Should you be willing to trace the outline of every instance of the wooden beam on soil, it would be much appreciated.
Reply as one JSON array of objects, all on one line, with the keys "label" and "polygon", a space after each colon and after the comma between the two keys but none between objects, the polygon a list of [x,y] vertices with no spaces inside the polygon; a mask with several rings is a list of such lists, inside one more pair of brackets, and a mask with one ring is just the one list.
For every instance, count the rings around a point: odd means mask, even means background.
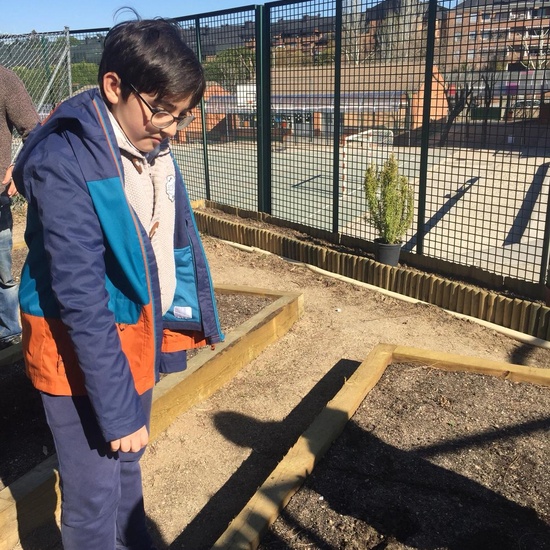
[{"label": "wooden beam on soil", "polygon": [[256,548],[264,531],[272,524],[293,495],[299,488],[332,443],[340,434],[367,394],[376,384],[392,359],[393,346],[377,346],[373,350],[336,395],[324,408],[307,430],[303,433],[263,484],[253,496],[241,512],[232,522],[213,547],[218,550],[236,550]]},{"label": "wooden beam on soil", "polygon": [[371,352],[334,398],[329,402],[252,497],[212,547],[217,550],[245,550],[257,548],[262,536],[277,518],[279,514],[344,428],[370,390],[374,387],[390,364],[413,363],[434,368],[495,376],[503,379],[550,386],[550,369],[542,369],[435,351],[396,345],[378,344]]},{"label": "wooden beam on soil", "polygon": [[[238,327],[228,332],[225,342],[217,345],[215,351],[203,350],[189,360],[187,370],[182,373],[165,376],[154,389],[150,440],[152,441],[175,420],[178,415],[216,392],[238,372],[272,343],[282,337],[303,314],[303,295],[295,292],[280,292],[258,288],[223,285],[216,285],[216,292],[232,294],[239,293],[272,297],[273,302]],[[57,475],[57,459],[55,454],[0,492],[0,550],[11,550],[21,538],[53,520],[59,513],[59,491]]]},{"label": "wooden beam on soil", "polygon": [[516,382],[525,382],[550,386],[550,370],[513,364],[475,357],[469,357],[456,354],[438,352],[410,347],[402,346],[396,346],[393,353],[393,363],[415,363],[443,370],[474,373],[494,376]]},{"label": "wooden beam on soil", "polygon": [[54,513],[58,508],[59,500],[59,493],[57,473],[57,458],[54,454],[36,467],[30,472],[20,478],[0,492],[0,550],[10,550],[18,543],[21,537],[46,523],[54,520]]},{"label": "wooden beam on soil", "polygon": [[263,296],[280,297],[227,335],[224,342],[216,345],[215,355],[206,350],[191,359],[186,370],[166,377],[157,384],[154,391],[154,402],[151,423],[151,438],[153,439],[164,430],[183,412],[195,404],[206,399],[234,377],[239,370],[254,359],[268,346],[283,336],[303,313],[303,295],[295,293],[277,293],[262,289],[225,286],[227,287],[216,287],[216,291],[234,294],[240,292]]}]

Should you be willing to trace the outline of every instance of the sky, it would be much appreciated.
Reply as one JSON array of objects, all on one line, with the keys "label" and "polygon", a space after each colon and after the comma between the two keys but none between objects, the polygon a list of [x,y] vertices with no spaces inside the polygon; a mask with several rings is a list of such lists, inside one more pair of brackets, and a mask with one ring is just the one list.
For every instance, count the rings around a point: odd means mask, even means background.
[{"label": "sky", "polygon": [[192,15],[244,6],[264,4],[264,0],[203,0],[199,1],[179,0],[165,0],[158,2],[151,0],[16,0],[9,3],[9,7],[3,10],[3,14],[0,20],[0,34],[27,34],[34,30],[38,32],[57,31],[62,30],[67,26],[71,30],[78,30],[110,27],[114,24],[128,18],[128,16],[115,19],[115,12],[120,8],[126,6],[134,8],[143,19],[157,17],[178,17]]}]

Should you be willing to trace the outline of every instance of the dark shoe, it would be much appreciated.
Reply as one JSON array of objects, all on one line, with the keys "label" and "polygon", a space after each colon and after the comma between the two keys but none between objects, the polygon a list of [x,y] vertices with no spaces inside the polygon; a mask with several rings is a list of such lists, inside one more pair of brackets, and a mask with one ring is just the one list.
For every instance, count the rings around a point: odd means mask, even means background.
[{"label": "dark shoe", "polygon": [[0,342],[0,350],[6,349],[14,345],[21,343],[22,339],[22,337],[21,333],[19,334],[14,335],[1,339]]}]

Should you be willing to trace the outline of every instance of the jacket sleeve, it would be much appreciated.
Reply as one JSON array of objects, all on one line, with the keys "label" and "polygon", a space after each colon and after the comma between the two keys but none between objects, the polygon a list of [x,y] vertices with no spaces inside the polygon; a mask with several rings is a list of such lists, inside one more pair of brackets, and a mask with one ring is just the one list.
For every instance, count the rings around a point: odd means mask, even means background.
[{"label": "jacket sleeve", "polygon": [[61,319],[67,328],[85,378],[85,385],[99,424],[107,442],[132,433],[147,423],[126,357],[122,350],[114,317],[108,306],[109,297],[105,285],[106,279],[102,231],[83,177],[73,152],[64,136],[53,133],[42,141],[25,164],[23,176],[26,196],[30,208],[35,208],[42,226],[45,251],[48,257],[52,289],[59,307]]}]

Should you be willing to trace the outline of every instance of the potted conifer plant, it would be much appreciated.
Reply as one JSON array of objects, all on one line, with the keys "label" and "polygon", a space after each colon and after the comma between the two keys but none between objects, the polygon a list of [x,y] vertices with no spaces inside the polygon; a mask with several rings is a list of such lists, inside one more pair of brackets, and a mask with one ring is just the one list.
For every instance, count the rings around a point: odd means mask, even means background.
[{"label": "potted conifer plant", "polygon": [[392,153],[379,170],[376,165],[372,164],[368,167],[365,174],[364,185],[368,211],[367,220],[377,231],[379,236],[375,241],[375,260],[391,265],[397,265],[404,235],[411,225],[413,220],[414,196],[412,187],[407,178],[399,172],[399,167],[395,157]]}]

